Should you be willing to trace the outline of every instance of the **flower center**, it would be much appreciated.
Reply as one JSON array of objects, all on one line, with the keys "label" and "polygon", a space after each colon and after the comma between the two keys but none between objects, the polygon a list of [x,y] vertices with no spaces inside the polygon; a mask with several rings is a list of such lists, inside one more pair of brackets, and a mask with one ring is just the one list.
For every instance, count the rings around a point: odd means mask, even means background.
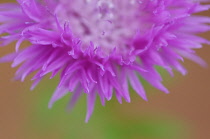
[{"label": "flower center", "polygon": [[128,44],[128,40],[132,38],[136,33],[139,29],[140,25],[140,21],[138,8],[140,3],[139,4],[139,0],[81,0],[70,0],[67,2],[66,0],[62,0],[61,4],[57,10],[59,18],[69,22],[72,31],[75,35],[81,39],[82,45],[87,46],[92,42],[95,47],[101,47],[106,49],[104,50],[109,50],[115,47],[125,48]]}]

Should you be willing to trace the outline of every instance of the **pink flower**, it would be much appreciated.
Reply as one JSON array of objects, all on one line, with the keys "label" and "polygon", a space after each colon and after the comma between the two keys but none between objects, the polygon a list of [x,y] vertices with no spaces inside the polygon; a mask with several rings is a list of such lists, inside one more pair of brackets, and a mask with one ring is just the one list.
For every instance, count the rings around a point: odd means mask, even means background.
[{"label": "pink flower", "polygon": [[[8,62],[13,61],[12,68],[21,64],[16,73],[16,79],[23,81],[31,72],[37,72],[33,78],[34,82],[31,88],[32,89],[39,83],[46,74],[52,73],[51,78],[60,73],[60,82],[49,103],[49,107],[52,107],[53,103],[67,94],[72,91],[72,97],[69,103],[70,110],[83,92],[87,95],[87,108],[86,123],[93,112],[96,96],[99,95],[102,105],[105,105],[105,101],[111,99],[114,94],[121,104],[124,97],[125,101],[130,102],[130,98],[128,89],[129,83],[135,91],[145,100],[147,99],[144,89],[139,79],[139,76],[147,80],[150,84],[168,94],[168,90],[161,83],[162,79],[154,66],[161,66],[173,76],[173,68],[185,75],[187,70],[179,63],[185,58],[192,60],[205,67],[205,62],[195,54],[194,49],[201,48],[203,44],[210,44],[209,41],[196,35],[199,33],[205,32],[210,30],[210,18],[193,14],[210,9],[210,5],[200,5],[201,1],[187,0],[87,0],[17,0],[18,3],[8,3],[0,5],[0,23],[1,45],[4,46],[12,42],[17,41],[15,48],[16,52],[1,58],[0,62]],[[24,41],[28,41],[32,44],[26,48],[19,50],[20,45]]]}]

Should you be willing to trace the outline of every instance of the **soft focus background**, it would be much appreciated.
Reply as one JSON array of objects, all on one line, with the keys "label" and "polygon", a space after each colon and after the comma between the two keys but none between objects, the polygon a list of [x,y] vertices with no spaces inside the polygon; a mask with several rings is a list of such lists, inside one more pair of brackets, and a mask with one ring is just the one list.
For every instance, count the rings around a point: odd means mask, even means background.
[{"label": "soft focus background", "polygon": [[[132,102],[128,103],[119,104],[115,98],[114,98],[103,107],[98,100],[93,115],[89,121],[89,123],[85,123],[86,103],[85,95],[82,97],[72,112],[67,112],[65,108],[68,102],[70,95],[59,101],[54,105],[53,109],[47,109],[48,102],[58,82],[58,78],[50,80],[46,78],[33,92],[29,90],[31,84],[30,77],[23,83],[12,80],[16,69],[12,69],[9,64],[0,64],[0,112],[0,139],[87,139],[206,139],[210,138],[210,68],[202,68],[190,61],[186,60],[184,64],[189,72],[185,77],[176,72],[175,77],[171,78],[164,70],[159,69],[164,78],[164,83],[170,91],[170,94],[165,94],[153,88],[145,83],[149,101],[145,102],[131,90]],[[210,65],[210,46],[204,46],[204,48],[196,52]],[[14,43],[9,46],[0,49],[0,57],[10,52],[14,51]],[[210,32],[202,35],[210,40]],[[203,13],[210,16],[210,11]],[[0,2],[8,2],[8,0],[0,0]]]}]

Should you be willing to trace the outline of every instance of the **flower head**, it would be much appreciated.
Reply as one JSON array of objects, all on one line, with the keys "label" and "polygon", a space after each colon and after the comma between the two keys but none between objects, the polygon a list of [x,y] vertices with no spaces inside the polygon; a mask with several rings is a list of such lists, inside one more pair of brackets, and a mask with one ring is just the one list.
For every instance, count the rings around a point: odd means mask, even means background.
[{"label": "flower head", "polygon": [[[16,41],[16,52],[1,58],[0,62],[8,62],[13,61],[12,67],[20,66],[16,73],[16,79],[23,81],[32,71],[37,73],[32,79],[34,82],[31,88],[32,89],[39,83],[46,74],[52,73],[51,78],[60,73],[60,82],[49,103],[49,107],[52,107],[53,103],[67,94],[72,91],[72,97],[69,103],[69,108],[72,108],[82,93],[87,94],[87,111],[86,122],[90,117],[94,108],[95,97],[99,95],[102,105],[105,105],[105,101],[111,99],[114,94],[121,104],[124,97],[125,101],[130,102],[130,98],[128,88],[129,84],[144,100],[147,100],[146,94],[138,76],[142,77],[155,87],[167,93],[169,92],[161,83],[161,77],[155,68],[156,65],[164,68],[173,76],[173,68],[185,75],[187,70],[179,63],[185,58],[191,59],[201,65],[205,66],[205,62],[195,54],[194,49],[202,47],[202,44],[210,44],[209,41],[196,35],[199,33],[205,32],[210,30],[210,18],[193,14],[210,9],[210,5],[201,5],[200,2],[206,2],[203,0],[198,1],[190,0],[91,0],[17,0],[17,3],[0,4],[0,23],[1,45],[4,46],[12,42]],[[32,44],[26,48],[19,50],[20,45],[23,41],[27,41]]]}]

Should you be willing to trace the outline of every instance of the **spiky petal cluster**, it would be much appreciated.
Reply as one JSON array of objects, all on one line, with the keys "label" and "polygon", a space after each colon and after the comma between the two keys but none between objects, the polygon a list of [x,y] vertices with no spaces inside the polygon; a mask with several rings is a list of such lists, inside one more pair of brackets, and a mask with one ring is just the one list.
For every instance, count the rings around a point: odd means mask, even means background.
[{"label": "spiky petal cluster", "polygon": [[[4,46],[12,42],[17,41],[16,46],[16,52],[1,58],[1,62],[8,62],[13,61],[12,67],[20,66],[16,73],[16,79],[23,81],[32,71],[37,73],[32,79],[34,83],[31,88],[32,89],[39,83],[46,74],[52,73],[51,78],[60,73],[60,82],[49,103],[49,107],[52,107],[53,103],[64,96],[69,92],[72,92],[72,97],[69,103],[70,110],[83,92],[87,94],[87,111],[86,122],[89,119],[94,108],[94,104],[97,94],[100,98],[102,105],[105,105],[105,101],[111,99],[114,94],[121,104],[123,98],[130,103],[130,98],[128,88],[129,84],[144,100],[147,100],[144,89],[138,77],[139,75],[155,87],[167,93],[169,92],[161,83],[162,80],[155,68],[156,65],[164,68],[173,76],[173,69],[177,70],[183,74],[186,74],[186,70],[182,66],[179,61],[183,61],[183,57],[190,59],[204,66],[205,64],[195,53],[193,49],[202,47],[202,44],[209,44],[209,41],[197,36],[198,33],[206,32],[210,30],[210,18],[192,14],[207,10],[210,5],[200,5],[201,1],[185,0],[85,0],[17,0],[17,3],[0,4],[0,23],[1,45]],[[23,41],[27,41],[32,44],[26,48],[19,50],[20,45]]]}]

